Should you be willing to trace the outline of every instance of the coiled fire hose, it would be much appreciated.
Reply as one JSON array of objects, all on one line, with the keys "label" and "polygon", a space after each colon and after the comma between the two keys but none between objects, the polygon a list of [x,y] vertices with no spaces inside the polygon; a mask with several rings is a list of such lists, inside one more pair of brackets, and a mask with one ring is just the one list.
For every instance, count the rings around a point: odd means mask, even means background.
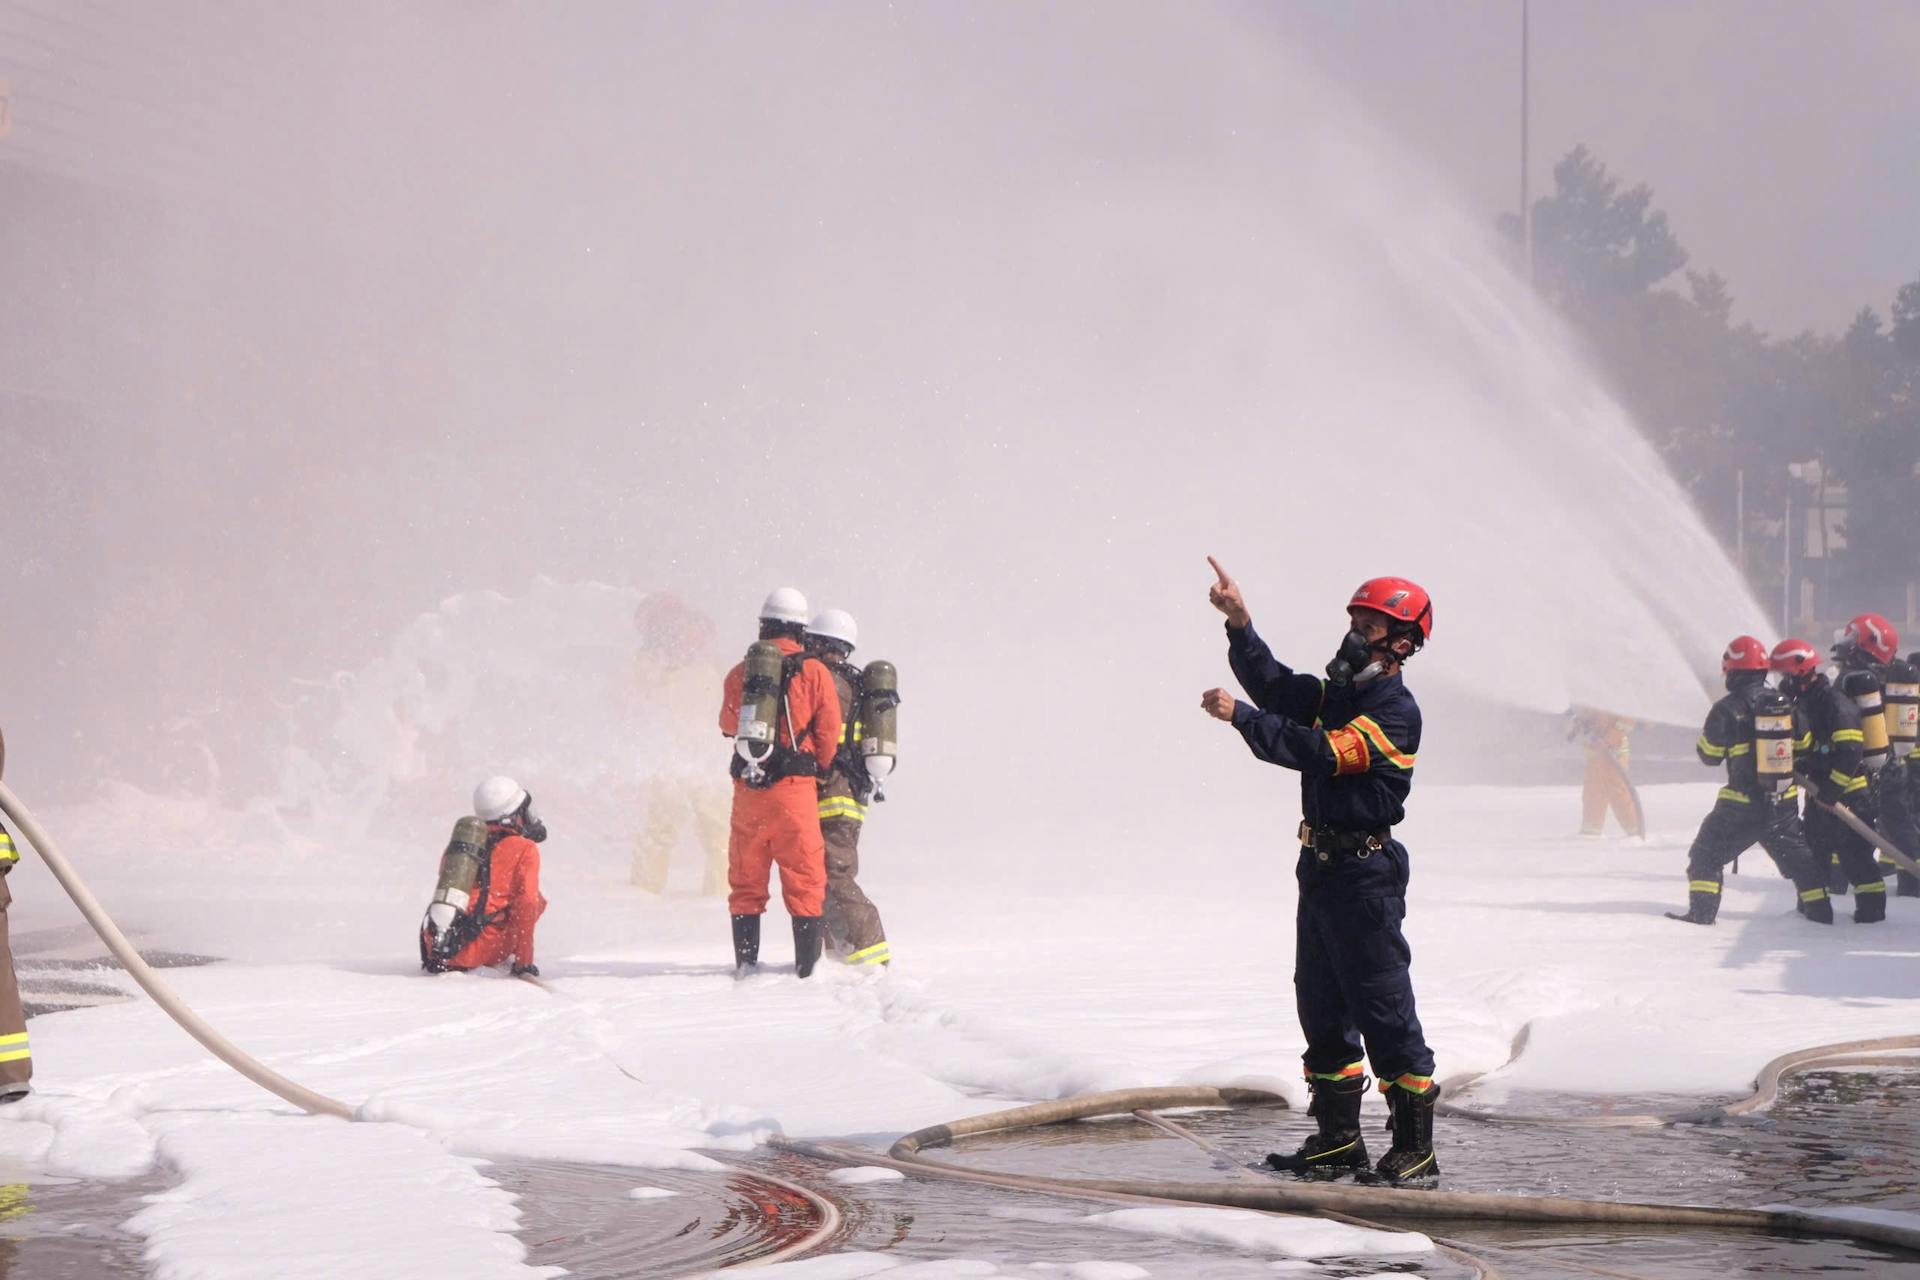
[{"label": "coiled fire hose", "polygon": [[[1273,1102],[1277,1096],[1254,1090],[1181,1088],[1120,1090],[1016,1108],[923,1128],[899,1139],[887,1156],[842,1146],[777,1140],[776,1146],[840,1163],[871,1164],[913,1174],[1001,1186],[1022,1191],[1236,1207],[1274,1212],[1341,1213],[1388,1223],[1474,1220],[1513,1223],[1678,1226],[1751,1231],[1776,1235],[1844,1238],[1920,1251],[1920,1229],[1883,1222],[1854,1220],[1794,1209],[1742,1209],[1440,1191],[1276,1180],[1202,1183],[1170,1181],[1058,1178],[962,1168],[927,1159],[921,1152],[965,1137],[1001,1133],[1060,1122],[1175,1107],[1253,1105]],[[1757,1110],[1761,1094],[1771,1101],[1780,1073],[1835,1055],[1829,1049],[1804,1051],[1799,1063],[1770,1062],[1749,1102]]]},{"label": "coiled fire hose", "polygon": [[[80,878],[44,828],[5,783],[0,780],[0,810],[26,838],[111,953],[163,1011],[214,1056],[253,1083],[306,1112],[352,1121],[361,1119],[357,1109],[292,1081],[244,1052],[194,1012],[144,960]],[[803,1198],[814,1210],[819,1224],[801,1238],[767,1254],[723,1269],[731,1270],[789,1260],[817,1248],[839,1230],[841,1218],[832,1202],[803,1186],[768,1174],[740,1175],[770,1183]]]}]

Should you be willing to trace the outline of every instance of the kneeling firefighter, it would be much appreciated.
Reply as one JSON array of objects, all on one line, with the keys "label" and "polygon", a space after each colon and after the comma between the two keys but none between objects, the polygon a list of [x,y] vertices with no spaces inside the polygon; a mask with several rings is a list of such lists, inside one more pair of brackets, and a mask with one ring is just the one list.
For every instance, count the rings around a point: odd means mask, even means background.
[{"label": "kneeling firefighter", "polygon": [[1867,824],[1873,821],[1869,785],[1862,762],[1865,739],[1861,711],[1853,699],[1836,688],[1821,669],[1818,651],[1806,640],[1790,638],[1774,647],[1769,664],[1779,678],[1781,689],[1793,698],[1808,733],[1808,750],[1796,759],[1796,769],[1811,792],[1804,823],[1805,835],[1817,865],[1830,879],[1832,866],[1851,883],[1855,901],[1853,920],[1863,924],[1885,920],[1886,890],[1871,844],[1850,828],[1832,809],[1843,803]]},{"label": "kneeling firefighter", "polygon": [[729,901],[737,975],[757,971],[761,929],[772,866],[779,865],[783,901],[792,919],[797,974],[807,978],[820,956],[826,873],[816,780],[832,761],[842,729],[840,706],[830,672],[802,650],[808,603],[794,588],[781,588],[768,595],[759,615],[759,638],[725,678],[718,727],[736,744],[729,768],[734,781],[728,852]]},{"label": "kneeling firefighter", "polygon": [[820,612],[808,626],[807,650],[832,672],[843,722],[837,752],[820,783],[818,812],[824,841],[827,882],[823,923],[827,944],[849,965],[888,965],[891,952],[878,911],[858,882],[860,840],[871,803],[884,799],[882,786],[897,756],[897,675],[891,662],[875,661],[860,669],[849,660],[857,644],[857,624],[845,611],[831,609]]},{"label": "kneeling firefighter", "polygon": [[534,947],[534,927],[548,904],[539,889],[539,844],[547,838],[547,829],[534,810],[531,795],[509,777],[491,777],[475,788],[472,816],[458,819],[441,861],[438,885],[420,932],[421,966],[429,972],[460,971],[510,962],[513,975],[538,976]]},{"label": "kneeling firefighter", "polygon": [[1283,666],[1255,632],[1241,590],[1215,561],[1217,580],[1208,598],[1226,617],[1229,665],[1253,705],[1215,688],[1202,695],[1203,710],[1234,725],[1256,758],[1300,773],[1302,798],[1294,981],[1299,1019],[1306,1044],[1303,1063],[1318,1129],[1295,1153],[1268,1155],[1270,1168],[1314,1177],[1364,1170],[1369,1163],[1359,1124],[1369,1058],[1388,1102],[1392,1146],[1373,1171],[1393,1184],[1438,1175],[1431,1130],[1440,1088],[1433,1081],[1434,1060],[1416,1013],[1408,944],[1403,933],[1409,854],[1391,830],[1403,820],[1422,729],[1420,708],[1400,676],[1401,667],[1431,636],[1432,610],[1428,592],[1404,578],[1375,578],[1362,584],[1347,605],[1348,630],[1323,679]]},{"label": "kneeling firefighter", "polygon": [[1724,867],[1757,842],[1798,890],[1800,914],[1817,923],[1832,924],[1833,914],[1822,869],[1816,865],[1802,829],[1794,771],[1796,750],[1806,751],[1812,741],[1788,694],[1767,686],[1770,656],[1760,640],[1746,634],[1735,638],[1723,653],[1722,666],[1727,694],[1710,708],[1696,751],[1703,765],[1727,768],[1728,780],[1695,837],[1688,859],[1689,905],[1685,913],[1667,912],[1669,918],[1702,925],[1714,924],[1720,906]]}]

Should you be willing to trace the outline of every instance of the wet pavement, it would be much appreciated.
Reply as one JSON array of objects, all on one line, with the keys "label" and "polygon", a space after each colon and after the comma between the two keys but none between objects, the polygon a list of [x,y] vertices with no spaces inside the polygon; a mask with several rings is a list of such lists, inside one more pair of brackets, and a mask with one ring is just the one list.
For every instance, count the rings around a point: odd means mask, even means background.
[{"label": "wet pavement", "polygon": [[[1753,1207],[1867,1206],[1920,1213],[1920,1072],[1814,1072],[1791,1080],[1771,1114],[1721,1125],[1642,1129],[1549,1129],[1442,1119],[1437,1133],[1447,1190]],[[1090,1219],[1115,1205],[922,1179],[841,1186],[828,1180],[829,1167],[797,1156],[762,1152],[739,1161],[742,1171],[765,1170],[812,1187],[838,1202],[846,1220],[831,1249],[883,1252],[903,1261],[967,1258],[1010,1264],[1124,1260],[1160,1278],[1273,1277],[1275,1255],[1219,1244],[1129,1233]],[[751,1190],[727,1186],[724,1174],[665,1174],[584,1166],[515,1166],[488,1171],[520,1196],[532,1262],[562,1265],[581,1277],[675,1276],[744,1259],[772,1246],[741,1213]],[[1595,1271],[1665,1280],[1724,1280],[1729,1274],[1920,1279],[1920,1256],[1842,1241],[1768,1238],[1741,1232],[1509,1226],[1458,1221],[1438,1228],[1448,1239],[1489,1248],[1488,1259],[1507,1277],[1590,1275]],[[1113,1118],[979,1139],[929,1155],[972,1167],[1049,1175],[1206,1180],[1235,1176],[1208,1152],[1130,1120]],[[1298,1112],[1254,1110],[1176,1114],[1177,1121],[1247,1162],[1298,1142],[1313,1122]],[[1310,1274],[1339,1278],[1408,1273],[1445,1280],[1473,1272],[1446,1254],[1315,1259]],[[1671,1112],[1696,1106],[1700,1099],[1550,1099],[1516,1094],[1501,1104],[1518,1112]],[[635,1201],[627,1192],[640,1184],[673,1188],[676,1196]]]}]

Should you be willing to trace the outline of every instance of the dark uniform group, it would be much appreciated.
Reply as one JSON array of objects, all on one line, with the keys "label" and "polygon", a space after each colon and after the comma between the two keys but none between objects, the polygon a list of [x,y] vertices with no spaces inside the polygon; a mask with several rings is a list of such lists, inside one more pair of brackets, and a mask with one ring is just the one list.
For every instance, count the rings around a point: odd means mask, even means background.
[{"label": "dark uniform group", "polygon": [[[1725,867],[1753,844],[1760,844],[1798,893],[1800,914],[1814,923],[1833,923],[1832,894],[1851,892],[1858,924],[1885,920],[1887,883],[1874,846],[1912,853],[1920,846],[1913,823],[1920,806],[1920,653],[1898,658],[1896,630],[1883,616],[1863,613],[1842,630],[1831,652],[1838,672],[1831,679],[1822,669],[1819,652],[1807,641],[1788,638],[1770,652],[1753,636],[1736,637],[1722,656],[1727,695],[1711,708],[1696,749],[1704,764],[1728,769],[1728,779],[1689,850],[1689,907],[1672,918],[1709,926],[1717,919]],[[1901,870],[1896,885],[1903,896],[1920,896],[1920,878]],[[1803,821],[1800,798],[1804,791],[1809,798]]]}]

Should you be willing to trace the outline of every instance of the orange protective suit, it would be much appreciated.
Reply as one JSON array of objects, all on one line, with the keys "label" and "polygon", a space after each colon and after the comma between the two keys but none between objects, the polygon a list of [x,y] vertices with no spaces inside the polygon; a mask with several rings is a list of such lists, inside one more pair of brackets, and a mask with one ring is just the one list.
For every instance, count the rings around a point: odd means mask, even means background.
[{"label": "orange protective suit", "polygon": [[1583,785],[1581,834],[1601,834],[1609,809],[1627,835],[1646,835],[1627,773],[1630,762],[1630,735],[1637,722],[1592,708],[1576,712],[1576,731],[1585,739],[1586,759]]},{"label": "orange protective suit", "polygon": [[[772,864],[780,866],[782,899],[791,917],[819,917],[823,913],[826,887],[825,848],[818,817],[817,779],[796,775],[757,789],[735,778],[728,849],[729,911],[735,915],[761,915],[765,910]],[[843,721],[832,675],[818,660],[808,659],[788,684],[786,712],[779,719],[777,744],[809,752],[823,773],[834,756]],[[718,726],[729,739],[738,731],[746,667],[740,662],[726,675]],[[800,643],[783,637],[773,641],[786,656],[802,652]],[[797,740],[788,737],[789,717]]]},{"label": "orange protective suit", "polygon": [[[462,970],[504,963],[511,958],[518,966],[534,964],[534,927],[548,904],[539,889],[539,845],[519,834],[506,834],[492,846],[487,899],[480,907],[493,922],[484,926],[478,935],[447,962],[450,969]],[[501,824],[490,824],[490,833],[508,830]]]}]

